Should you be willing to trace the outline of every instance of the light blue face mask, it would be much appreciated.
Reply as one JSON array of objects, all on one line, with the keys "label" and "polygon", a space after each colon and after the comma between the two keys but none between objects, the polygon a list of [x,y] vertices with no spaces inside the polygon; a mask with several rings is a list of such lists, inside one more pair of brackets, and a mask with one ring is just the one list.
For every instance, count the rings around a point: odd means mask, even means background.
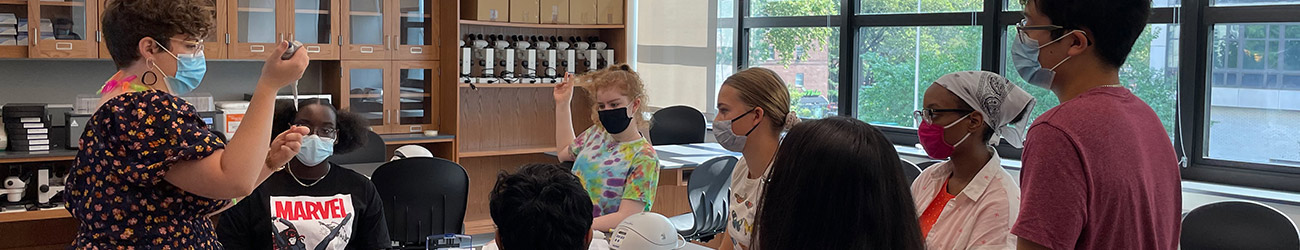
[{"label": "light blue face mask", "polygon": [[336,141],[335,139],[321,137],[317,135],[311,135],[303,138],[300,151],[295,157],[302,163],[307,166],[316,166],[320,164],[333,154],[334,145]]},{"label": "light blue face mask", "polygon": [[[170,89],[172,94],[177,96],[184,95],[191,92],[199,86],[206,73],[206,61],[204,53],[201,49],[197,53],[191,54],[182,54],[178,55],[171,52],[159,44],[162,49],[177,59],[177,71],[174,77],[165,75],[165,81]],[[164,71],[154,63],[153,65],[160,73]]]},{"label": "light blue face mask", "polygon": [[1069,56],[1054,66],[1050,69],[1044,69],[1041,65],[1039,58],[1040,49],[1059,41],[1075,32],[1083,32],[1078,30],[1074,30],[1046,44],[1038,45],[1038,41],[1023,34],[1018,35],[1012,49],[1013,63],[1016,68],[1018,74],[1031,85],[1051,90],[1051,86],[1056,73],[1054,70],[1073,56]]}]

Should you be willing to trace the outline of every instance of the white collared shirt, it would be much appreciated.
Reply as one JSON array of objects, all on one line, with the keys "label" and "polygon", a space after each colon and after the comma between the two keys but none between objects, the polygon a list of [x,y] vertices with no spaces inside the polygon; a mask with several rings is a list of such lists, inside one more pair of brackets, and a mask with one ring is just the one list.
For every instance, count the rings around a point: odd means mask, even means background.
[{"label": "white collared shirt", "polygon": [[[993,156],[962,191],[946,204],[925,240],[927,249],[1014,249],[1017,239],[1010,231],[1019,212],[1020,189],[1010,174],[1003,169],[995,150]],[[925,169],[912,184],[911,189],[918,216],[930,205],[953,171],[953,166],[948,160]]]}]

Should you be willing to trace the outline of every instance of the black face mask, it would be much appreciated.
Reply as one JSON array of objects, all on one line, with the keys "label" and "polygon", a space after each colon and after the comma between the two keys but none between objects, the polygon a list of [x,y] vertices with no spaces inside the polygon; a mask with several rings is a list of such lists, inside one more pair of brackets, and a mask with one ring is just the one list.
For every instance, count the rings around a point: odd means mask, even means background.
[{"label": "black face mask", "polygon": [[598,111],[598,115],[602,126],[611,134],[617,134],[626,130],[633,118],[627,115],[627,107],[609,110]]}]

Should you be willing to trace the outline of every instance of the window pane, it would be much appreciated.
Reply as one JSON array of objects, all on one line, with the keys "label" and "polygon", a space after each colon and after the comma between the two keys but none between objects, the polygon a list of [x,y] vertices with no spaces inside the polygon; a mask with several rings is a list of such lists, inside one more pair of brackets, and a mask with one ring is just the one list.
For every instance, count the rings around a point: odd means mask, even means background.
[{"label": "window pane", "polygon": [[[1171,7],[1175,7],[1181,5],[1181,0],[1152,0],[1152,8]],[[1003,0],[1006,10],[1011,11],[1018,11],[1023,10],[1023,4],[1020,3],[1021,0]],[[1231,0],[1234,1],[1260,1],[1258,0]],[[1266,1],[1278,1],[1276,0],[1263,0]]]},{"label": "window pane", "polygon": [[[1300,51],[1300,33],[1300,23],[1262,24],[1252,23],[1248,24],[1218,24],[1213,27],[1212,47],[1212,59],[1210,99],[1209,118],[1206,131],[1209,145],[1205,157],[1233,161],[1276,164],[1300,167]],[[1218,62],[1229,62],[1234,59],[1242,60],[1242,65]],[[1244,44],[1239,49],[1235,44]]]},{"label": "window pane", "polygon": [[[1157,114],[1169,135],[1173,138],[1177,104],[1178,64],[1178,37],[1179,26],[1172,24],[1149,24],[1136,42],[1125,63],[1120,70],[1121,83],[1149,105]],[[1014,28],[1008,27],[1007,36],[1006,64],[1003,75],[1023,88],[1037,99],[1037,103],[1030,117],[1030,122],[1043,113],[1059,104],[1058,98],[1049,90],[1027,84],[1016,72],[1010,55],[1016,32]],[[1068,63],[1060,67],[1070,67]]]},{"label": "window pane", "polygon": [[857,118],[873,124],[917,128],[911,113],[919,108],[924,91],[935,80],[945,74],[959,71],[980,70],[982,29],[977,26],[949,26],[945,27],[861,27],[858,45],[860,77],[857,82],[859,90]]},{"label": "window pane", "polygon": [[[838,73],[840,69],[838,53],[839,30],[835,28],[823,27],[810,28],[760,28],[751,30],[748,59],[751,66],[768,68],[778,73],[787,85],[792,99],[792,109],[802,118],[821,118],[838,115]],[[794,60],[796,47],[803,48],[807,56],[802,60]],[[802,86],[795,86],[798,74],[806,75]]]},{"label": "window pane", "polygon": [[1212,3],[1216,6],[1232,6],[1255,5],[1267,5],[1290,4],[1300,4],[1300,0],[1213,0]]},{"label": "window pane", "polygon": [[799,16],[815,16],[838,15],[840,12],[840,0],[753,0],[749,2],[750,6],[750,16],[755,17]]},{"label": "window pane", "polygon": [[711,82],[713,90],[712,95],[709,99],[712,103],[708,103],[709,113],[717,114],[716,105],[716,96],[720,89],[724,80],[731,75],[734,74],[737,67],[735,60],[735,30],[732,28],[718,28],[716,36],[716,43],[717,49],[715,59],[715,73],[713,81]]},{"label": "window pane", "polygon": [[864,14],[882,14],[905,13],[928,13],[951,12],[960,12],[983,11],[983,0],[860,0],[860,8],[859,13]]},{"label": "window pane", "polygon": [[717,0],[718,7],[718,18],[735,18],[735,0]]}]

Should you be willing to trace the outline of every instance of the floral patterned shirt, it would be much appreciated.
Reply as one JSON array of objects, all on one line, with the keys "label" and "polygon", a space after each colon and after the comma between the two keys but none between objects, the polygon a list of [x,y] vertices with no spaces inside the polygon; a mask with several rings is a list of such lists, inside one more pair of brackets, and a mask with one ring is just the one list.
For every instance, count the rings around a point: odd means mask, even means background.
[{"label": "floral patterned shirt", "polygon": [[92,116],[80,141],[80,150],[67,179],[67,209],[80,223],[73,248],[82,249],[144,248],[149,249],[209,249],[222,247],[217,240],[214,226],[207,216],[228,204],[231,200],[214,200],[189,193],[164,180],[163,176],[176,162],[196,160],[212,155],[216,151],[224,148],[225,142],[211,132],[189,103],[171,94],[154,90],[122,94],[109,100]]},{"label": "floral patterned shirt", "polygon": [[660,168],[656,154],[650,142],[646,138],[621,143],[614,139],[612,135],[597,125],[588,129],[576,137],[569,148],[576,157],[572,171],[580,180],[593,202],[593,215],[597,217],[619,211],[622,199],[645,202],[644,211],[649,211],[654,200]]}]

